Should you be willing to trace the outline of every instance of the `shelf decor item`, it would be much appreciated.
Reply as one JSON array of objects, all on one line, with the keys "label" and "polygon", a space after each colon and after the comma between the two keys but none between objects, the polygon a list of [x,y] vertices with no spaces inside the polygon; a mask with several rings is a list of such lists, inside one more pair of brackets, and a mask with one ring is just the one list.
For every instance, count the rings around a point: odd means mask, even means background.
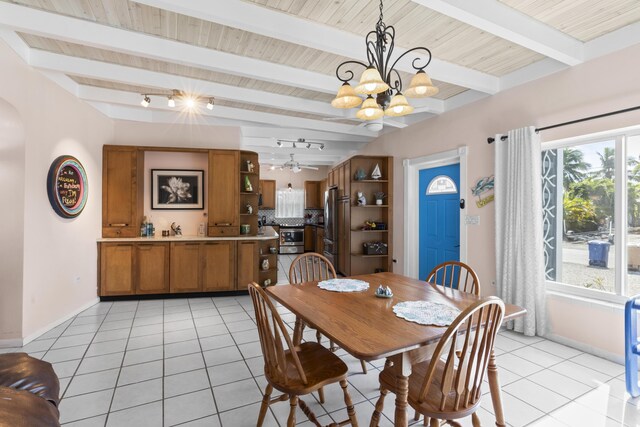
[{"label": "shelf decor item", "polygon": [[374,198],[377,206],[378,205],[382,205],[383,203],[384,198],[386,198],[387,197],[385,193],[380,191],[381,192],[374,192]]},{"label": "shelf decor item", "polygon": [[168,170],[154,169],[150,171],[152,175],[151,188],[151,209],[158,210],[193,210],[204,209],[204,186],[203,182],[204,174],[204,170]]},{"label": "shelf decor item", "polygon": [[252,192],[253,190],[252,185],[250,181],[249,176],[245,176],[244,183],[244,191],[247,192]]},{"label": "shelf decor item", "polygon": [[247,204],[246,206],[247,212],[248,215],[252,215],[253,213],[253,206],[252,208],[251,204]]},{"label": "shelf decor item", "polygon": [[366,198],[363,193],[364,192],[357,192],[357,205],[360,206],[364,206],[368,203],[366,203]]},{"label": "shelf decor item", "polygon": [[254,172],[254,165],[251,160],[247,160],[246,162],[247,166],[247,172],[251,172],[250,173]]},{"label": "shelf decor item", "polygon": [[261,267],[263,271],[265,271],[269,270],[270,265],[269,264],[269,260],[268,258],[264,258],[261,263]]},{"label": "shelf decor item", "polygon": [[366,171],[362,168],[358,168],[355,173],[354,176],[354,180],[359,181],[365,180],[366,178]]},{"label": "shelf decor item", "polygon": [[386,223],[379,221],[365,221],[364,225],[361,230],[385,230],[387,229],[386,224]]},{"label": "shelf decor item", "polygon": [[88,192],[87,176],[83,166],[75,157],[69,156],[60,156],[53,161],[49,169],[47,177],[47,192],[50,203],[54,211],[60,216],[64,218],[73,218],[78,216],[84,208],[87,200]]},{"label": "shelf decor item", "polygon": [[383,242],[367,242],[363,244],[363,255],[386,255],[388,252],[388,245]]},{"label": "shelf decor item", "polygon": [[379,164],[376,164],[371,174],[371,179],[376,180],[380,179],[382,176],[380,169]]},{"label": "shelf decor item", "polygon": [[241,224],[240,227],[240,233],[241,235],[245,235],[250,233],[250,224]]}]

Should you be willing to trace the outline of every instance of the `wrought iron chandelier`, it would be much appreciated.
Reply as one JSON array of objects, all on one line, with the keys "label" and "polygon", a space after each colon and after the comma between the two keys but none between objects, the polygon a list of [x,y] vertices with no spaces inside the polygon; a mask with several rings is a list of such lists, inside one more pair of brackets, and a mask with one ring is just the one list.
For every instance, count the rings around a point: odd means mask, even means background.
[{"label": "wrought iron chandelier", "polygon": [[[432,84],[431,80],[424,70],[430,64],[432,55],[427,47],[416,47],[408,50],[401,55],[389,66],[395,43],[395,27],[386,25],[383,21],[383,0],[380,0],[380,12],[379,19],[374,30],[369,32],[365,38],[368,64],[359,61],[351,60],[341,63],[336,69],[336,76],[343,84],[340,88],[335,99],[331,101],[332,107],[346,109],[362,106],[355,115],[361,120],[372,120],[379,119],[384,115],[395,117],[410,114],[414,110],[405,97],[416,98],[429,97],[437,94],[439,90]],[[421,51],[426,52],[427,58],[416,57],[411,64],[416,73],[413,77],[409,87],[403,94],[402,89],[402,79],[395,67],[399,60],[412,52]],[[348,83],[355,75],[352,69],[353,65],[365,68],[358,85],[354,88]],[[363,103],[361,96],[366,96]],[[420,67],[420,62],[426,62]]]}]

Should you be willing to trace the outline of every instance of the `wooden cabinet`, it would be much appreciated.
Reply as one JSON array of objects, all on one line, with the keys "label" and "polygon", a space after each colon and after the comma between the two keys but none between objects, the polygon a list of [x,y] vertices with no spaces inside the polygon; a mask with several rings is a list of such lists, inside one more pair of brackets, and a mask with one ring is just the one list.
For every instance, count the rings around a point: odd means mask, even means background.
[{"label": "wooden cabinet", "polygon": [[310,225],[306,225],[304,228],[304,251],[307,252],[313,252],[315,249],[315,228],[317,227]]},{"label": "wooden cabinet", "polygon": [[236,282],[235,278],[236,272],[236,241],[221,241],[217,242],[205,243],[200,246],[200,257],[202,265],[202,273],[201,282],[203,291],[223,291],[236,289]]},{"label": "wooden cabinet", "polygon": [[239,226],[240,222],[239,215],[240,171],[240,152],[231,150],[210,150],[209,155],[208,204],[208,223],[210,236],[230,235],[231,236],[239,234]]},{"label": "wooden cabinet", "polygon": [[323,254],[324,250],[324,228],[320,227],[315,227],[315,252],[321,254]]},{"label": "wooden cabinet", "polygon": [[99,248],[100,264],[100,295],[104,296],[121,295],[131,295],[135,293],[134,276],[134,243],[102,243]]},{"label": "wooden cabinet", "polygon": [[199,243],[171,243],[171,250],[170,281],[170,293],[189,292],[197,292],[202,290],[200,279],[200,264]]},{"label": "wooden cabinet", "polygon": [[262,198],[262,202],[261,209],[275,209],[276,191],[276,180],[260,180],[260,193]]},{"label": "wooden cabinet", "polygon": [[346,276],[351,276],[350,259],[350,212],[349,199],[338,200],[338,212],[337,216],[338,224],[338,264],[336,268],[339,272]]},{"label": "wooden cabinet", "polygon": [[143,157],[135,147],[104,146],[103,151],[102,213],[102,237],[135,237],[139,235],[142,216],[142,201]]},{"label": "wooden cabinet", "polygon": [[237,254],[238,290],[246,290],[248,286],[251,282],[259,282],[258,256],[259,252],[259,245],[257,241],[246,240],[242,240],[237,242]]},{"label": "wooden cabinet", "polygon": [[169,243],[141,243],[135,245],[135,282],[136,294],[147,294],[168,293],[170,280],[169,274],[170,268],[170,248]]},{"label": "wooden cabinet", "polygon": [[304,181],[305,201],[305,209],[320,209],[320,181]]},{"label": "wooden cabinet", "polygon": [[325,179],[320,181],[319,186],[319,199],[320,209],[324,209],[325,203],[325,193],[327,189],[327,179]]}]

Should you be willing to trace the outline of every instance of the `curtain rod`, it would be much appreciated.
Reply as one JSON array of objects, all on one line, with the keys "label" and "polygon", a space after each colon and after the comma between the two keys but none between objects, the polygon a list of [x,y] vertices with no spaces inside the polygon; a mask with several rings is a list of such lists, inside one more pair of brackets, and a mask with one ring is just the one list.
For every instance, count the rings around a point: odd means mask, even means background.
[{"label": "curtain rod", "polygon": [[[542,131],[555,128],[578,123],[606,117],[633,111],[636,110],[640,110],[640,105],[638,106],[632,107],[625,109],[615,111],[602,114],[579,119],[575,120],[552,125],[540,128],[535,129],[535,133]],[[490,136],[487,140],[488,144],[492,144],[496,139]],[[507,135],[503,135],[500,139],[503,141],[509,138]]]}]

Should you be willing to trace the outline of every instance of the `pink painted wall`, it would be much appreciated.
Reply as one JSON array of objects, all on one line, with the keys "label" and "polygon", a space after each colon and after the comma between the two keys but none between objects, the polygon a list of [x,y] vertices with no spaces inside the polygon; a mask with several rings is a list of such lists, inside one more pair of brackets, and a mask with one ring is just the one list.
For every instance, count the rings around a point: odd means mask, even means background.
[{"label": "pink painted wall", "polygon": [[[395,155],[394,208],[394,249],[397,260],[396,271],[402,272],[403,244],[404,185],[402,159],[414,158],[445,151],[464,145],[469,147],[468,181],[471,186],[478,178],[494,174],[494,148],[486,142],[487,137],[531,124],[539,127],[638,105],[640,98],[640,81],[637,70],[640,65],[640,44],[632,47],[495,95],[425,121],[385,135],[373,141],[358,154]],[[468,261],[478,272],[485,295],[496,292],[489,284],[495,279],[495,249],[494,203],[478,209],[473,203],[468,203],[467,215],[480,215],[480,225],[468,227]],[[569,327],[562,326],[573,313],[561,310],[561,304],[550,304],[549,314],[553,332],[566,337],[578,336],[585,346],[596,349],[606,355],[620,355],[622,350],[622,331],[616,328],[613,339],[608,328],[598,328],[589,340]],[[541,134],[544,142],[551,140],[640,124],[640,112],[636,112],[546,131]],[[593,310],[579,311],[585,319],[596,322],[600,317],[604,321],[609,319],[609,310],[599,311],[593,306]]]},{"label": "pink painted wall", "polygon": [[[23,250],[22,301],[14,301],[8,313],[13,318],[21,318],[22,327],[20,332],[10,338],[34,337],[78,310],[96,301],[97,253],[95,239],[100,236],[101,222],[101,161],[102,145],[113,141],[113,122],[28,66],[6,45],[0,41],[0,96],[16,108],[25,126],[23,204],[3,205],[3,209],[15,209],[22,214],[24,223],[16,222],[14,226],[23,226],[23,246],[16,245],[15,250]],[[55,214],[49,204],[46,188],[47,173],[52,160],[63,154],[74,155],[84,166],[88,176],[88,202],[82,214],[74,219],[64,219]],[[3,293],[0,298],[4,298],[8,295]],[[10,244],[3,240],[2,245]]]},{"label": "pink painted wall", "polygon": [[[198,227],[199,223],[207,223],[207,203],[206,195],[208,183],[208,153],[192,153],[158,152],[145,152],[144,167],[144,213],[154,224],[156,231],[156,236],[161,236],[161,230],[169,230],[172,221],[181,226],[182,231],[184,236],[193,236],[197,235]],[[151,210],[151,169],[181,169],[204,170],[204,178],[205,206],[204,210]]]}]

